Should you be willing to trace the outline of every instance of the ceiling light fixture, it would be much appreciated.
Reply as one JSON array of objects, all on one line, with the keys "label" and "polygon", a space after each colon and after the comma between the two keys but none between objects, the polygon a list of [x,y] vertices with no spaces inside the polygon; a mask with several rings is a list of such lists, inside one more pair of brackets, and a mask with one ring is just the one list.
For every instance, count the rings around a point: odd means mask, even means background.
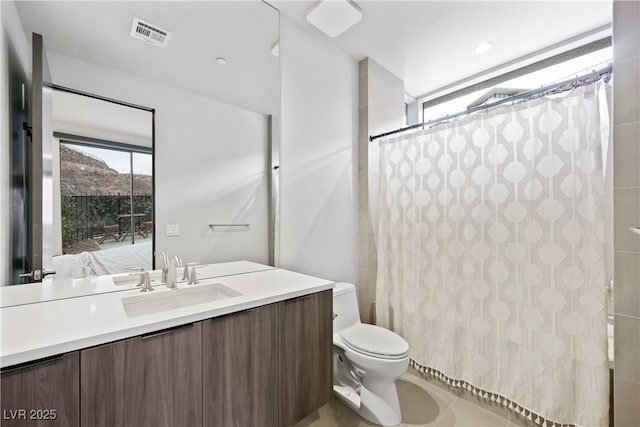
[{"label": "ceiling light fixture", "polygon": [[216,58],[217,65],[218,64],[223,65],[227,63],[227,60],[226,59],[222,57],[220,57]]},{"label": "ceiling light fixture", "polygon": [[307,21],[330,37],[336,38],[361,20],[363,16],[362,10],[351,0],[321,0],[309,10],[306,17]]},{"label": "ceiling light fixture", "polygon": [[475,48],[475,52],[479,54],[484,53],[490,50],[492,47],[493,46],[491,42],[488,42],[486,41],[481,43]]}]

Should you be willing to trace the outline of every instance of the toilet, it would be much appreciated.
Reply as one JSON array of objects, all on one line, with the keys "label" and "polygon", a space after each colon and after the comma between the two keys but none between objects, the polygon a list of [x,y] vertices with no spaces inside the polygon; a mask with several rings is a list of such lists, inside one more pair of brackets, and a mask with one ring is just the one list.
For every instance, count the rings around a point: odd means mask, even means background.
[{"label": "toilet", "polygon": [[400,424],[402,417],[395,382],[407,369],[409,364],[409,344],[397,334],[384,328],[360,323],[358,304],[354,285],[346,283],[336,283],[333,292],[333,367],[334,374],[333,391],[344,403],[370,422],[386,426],[394,426]]}]

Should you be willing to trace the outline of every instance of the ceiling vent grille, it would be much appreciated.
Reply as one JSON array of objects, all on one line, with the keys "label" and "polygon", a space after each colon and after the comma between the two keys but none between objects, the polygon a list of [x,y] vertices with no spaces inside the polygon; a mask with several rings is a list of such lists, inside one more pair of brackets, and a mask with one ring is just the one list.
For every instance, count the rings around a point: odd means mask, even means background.
[{"label": "ceiling vent grille", "polygon": [[135,17],[134,16],[130,35],[134,38],[147,42],[155,46],[166,49],[168,43],[171,38],[171,32],[161,29],[155,25]]}]

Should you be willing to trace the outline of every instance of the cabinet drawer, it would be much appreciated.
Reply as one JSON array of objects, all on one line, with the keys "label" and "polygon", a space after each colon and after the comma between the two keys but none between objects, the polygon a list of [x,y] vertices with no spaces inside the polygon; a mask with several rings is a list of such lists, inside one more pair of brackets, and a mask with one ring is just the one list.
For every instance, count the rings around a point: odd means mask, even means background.
[{"label": "cabinet drawer", "polygon": [[81,425],[87,427],[172,427],[176,426],[197,427],[202,426],[202,370],[201,323],[195,323],[163,331],[157,332],[88,349],[81,351]]},{"label": "cabinet drawer", "polygon": [[1,375],[2,411],[2,426],[46,427],[79,427],[79,355],[77,351],[66,354],[34,362],[3,370]]},{"label": "cabinet drawer", "polygon": [[332,366],[331,362],[332,346],[332,305],[333,299],[332,290],[327,290],[304,297],[288,300],[283,303],[280,321],[280,427],[289,427],[330,401],[332,387]]}]

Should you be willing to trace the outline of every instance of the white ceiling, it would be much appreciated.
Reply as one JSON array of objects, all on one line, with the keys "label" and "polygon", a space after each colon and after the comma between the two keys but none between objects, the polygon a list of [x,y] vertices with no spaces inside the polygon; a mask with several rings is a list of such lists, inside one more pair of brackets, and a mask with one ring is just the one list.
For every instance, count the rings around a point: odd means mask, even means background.
[{"label": "white ceiling", "polygon": [[148,147],[152,147],[152,116],[151,112],[67,92],[52,90],[52,118],[54,131],[124,143]]},{"label": "white ceiling", "polygon": [[[284,15],[302,27],[314,32],[358,60],[369,57],[405,81],[405,92],[414,97],[424,95],[489,69],[608,24],[612,18],[612,1],[493,1],[375,1],[355,0],[364,13],[361,21],[337,38],[329,38],[306,22],[306,13],[316,1],[275,1],[269,1]],[[483,54],[475,54],[474,48],[483,41],[493,42],[493,49]]]},{"label": "white ceiling", "polygon": [[[270,52],[279,37],[279,17],[277,11],[267,4],[257,1],[244,2],[180,1],[167,2],[151,1],[83,1],[79,2],[41,1],[16,1],[16,6],[24,29],[30,39],[32,31],[43,35],[46,48],[69,56],[200,94],[259,113],[267,114],[279,112],[279,59]],[[129,36],[134,15],[173,33],[166,51]],[[227,58],[227,65],[216,64],[216,57]]]},{"label": "white ceiling", "polygon": [[[266,3],[254,1],[149,1],[101,2],[17,1],[16,5],[26,33],[37,32],[43,34],[47,49],[170,85],[264,114],[274,113],[279,110],[279,61],[270,51],[278,39],[278,13]],[[547,47],[605,26],[611,22],[612,7],[610,1],[460,1],[356,1],[364,13],[363,20],[334,40],[307,23],[305,16],[316,0],[298,1],[273,0],[269,2],[288,18],[343,50],[358,61],[368,56],[404,80],[406,93],[419,97],[527,55],[530,63],[537,58],[532,53],[549,56],[552,52],[540,52]],[[173,37],[165,51],[129,37],[133,15],[173,32]],[[481,55],[473,51],[481,41],[492,41],[493,49]],[[215,59],[221,56],[228,60],[227,65],[216,64]],[[592,35],[591,39],[603,36],[600,32]]]}]

